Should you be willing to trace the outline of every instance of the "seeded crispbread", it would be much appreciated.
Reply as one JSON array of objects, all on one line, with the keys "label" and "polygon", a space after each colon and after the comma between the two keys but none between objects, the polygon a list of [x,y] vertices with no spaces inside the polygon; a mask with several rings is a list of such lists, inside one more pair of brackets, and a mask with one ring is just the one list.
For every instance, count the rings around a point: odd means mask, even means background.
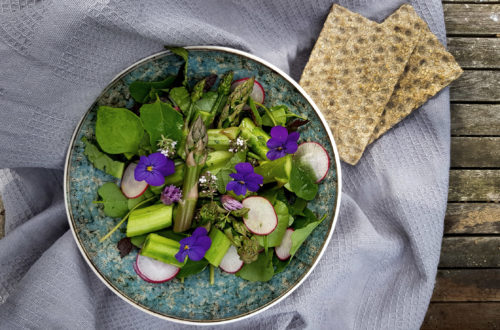
[{"label": "seeded crispbread", "polygon": [[392,95],[394,87],[399,79],[418,40],[420,30],[415,27],[418,17],[411,6],[405,4],[397,10],[398,19],[390,17],[383,24],[379,24],[337,5],[333,5],[303,73],[300,83],[321,109],[332,129],[341,159],[353,165],[359,160],[380,118],[382,111]]},{"label": "seeded crispbread", "polygon": [[424,20],[420,19],[420,24],[426,28],[421,35],[419,41],[410,58],[403,74],[396,85],[393,93],[382,114],[379,122],[374,131],[369,143],[373,142],[392,127],[398,123],[413,111],[422,105],[430,98],[460,76],[463,71],[452,56],[439,41],[435,35],[429,30]]}]

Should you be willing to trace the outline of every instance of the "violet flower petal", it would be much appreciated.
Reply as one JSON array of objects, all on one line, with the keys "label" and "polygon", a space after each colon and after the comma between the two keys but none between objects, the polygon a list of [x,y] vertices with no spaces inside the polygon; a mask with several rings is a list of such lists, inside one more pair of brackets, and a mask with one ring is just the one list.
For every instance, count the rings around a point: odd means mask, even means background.
[{"label": "violet flower petal", "polygon": [[286,154],[284,150],[270,149],[266,154],[267,158],[270,160],[275,160],[284,157]]},{"label": "violet flower petal", "polygon": [[282,146],[283,142],[280,141],[276,139],[272,138],[270,138],[267,142],[266,144],[268,148],[273,149],[277,148],[281,146]]},{"label": "violet flower petal", "polygon": [[235,168],[238,173],[246,174],[247,173],[253,173],[254,171],[253,167],[250,163],[246,162],[242,162],[235,165]]},{"label": "violet flower petal", "polygon": [[296,152],[298,148],[297,142],[293,141],[287,141],[284,147],[284,151],[288,154],[292,154]]},{"label": "violet flower petal", "polygon": [[285,142],[288,136],[288,132],[286,128],[282,126],[276,126],[271,129],[270,134],[272,138],[278,141],[282,144]]},{"label": "violet flower petal", "polygon": [[297,142],[300,137],[300,133],[295,131],[295,132],[290,133],[287,138],[286,140],[287,144],[289,141],[293,141],[293,142],[297,143]]},{"label": "violet flower petal", "polygon": [[145,179],[147,183],[153,186],[160,186],[164,184],[165,182],[165,178],[159,171],[155,170],[154,169],[151,173],[150,171],[149,177]]},{"label": "violet flower petal", "polygon": [[262,184],[263,182],[263,176],[259,174],[255,173],[251,173],[246,176],[245,179],[246,184],[250,183],[250,182],[258,184]]},{"label": "violet flower petal", "polygon": [[239,173],[231,173],[228,175],[236,181],[243,181],[245,176],[243,175],[245,174]]},{"label": "violet flower petal", "polygon": [[191,237],[207,236],[207,232],[206,228],[202,227],[197,227],[193,232]]},{"label": "violet flower petal", "polygon": [[176,260],[181,263],[183,263],[188,252],[188,250],[185,250],[182,245],[181,248],[181,249],[175,256]]}]

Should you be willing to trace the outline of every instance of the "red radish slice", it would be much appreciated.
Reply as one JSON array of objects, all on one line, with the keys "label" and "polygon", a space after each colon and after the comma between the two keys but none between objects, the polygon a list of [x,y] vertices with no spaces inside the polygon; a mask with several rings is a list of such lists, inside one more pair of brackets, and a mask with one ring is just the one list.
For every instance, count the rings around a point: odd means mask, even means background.
[{"label": "red radish slice", "polygon": [[228,273],[233,274],[237,272],[242,268],[244,263],[243,262],[240,258],[237,252],[237,250],[232,244],[221,261],[219,267],[224,271]]},{"label": "red radish slice", "polygon": [[270,202],[266,198],[259,196],[250,196],[242,201],[243,206],[249,209],[248,213],[243,219],[245,225],[249,231],[256,235],[267,235],[274,231],[277,226],[278,222],[277,215],[274,208]]},{"label": "red radish slice", "polygon": [[169,264],[164,263],[148,257],[138,254],[135,262],[133,267],[137,274],[144,280],[151,283],[162,283],[170,280],[174,278],[180,270],[180,268]]},{"label": "red radish slice", "polygon": [[298,146],[297,150],[293,157],[298,159],[311,166],[315,174],[317,181],[317,183],[323,180],[326,176],[328,172],[330,165],[330,158],[327,152],[323,146],[316,142],[304,142]]},{"label": "red radish slice", "polygon": [[124,172],[121,182],[121,189],[124,195],[128,198],[133,199],[141,196],[147,189],[148,185],[146,181],[139,181],[135,180],[135,176],[134,172],[137,165],[137,163],[130,163]]},{"label": "red radish slice", "polygon": [[[263,104],[265,99],[265,92],[261,84],[256,80],[255,79],[252,92],[250,96],[251,96],[253,100],[259,103]],[[233,91],[236,87],[237,86],[241,84],[245,81],[249,79],[248,77],[244,78],[234,81],[231,86],[231,91]]]},{"label": "red radish slice", "polygon": [[289,259],[291,255],[290,250],[292,246],[292,240],[291,238],[294,231],[292,228],[288,228],[283,236],[281,244],[275,248],[276,255],[280,260],[284,261]]}]

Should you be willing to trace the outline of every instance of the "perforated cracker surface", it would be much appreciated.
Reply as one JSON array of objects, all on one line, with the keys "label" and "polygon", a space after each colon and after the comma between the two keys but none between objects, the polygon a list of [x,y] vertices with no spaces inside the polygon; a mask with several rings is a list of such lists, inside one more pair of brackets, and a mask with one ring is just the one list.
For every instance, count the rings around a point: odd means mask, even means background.
[{"label": "perforated cracker surface", "polygon": [[360,158],[379,120],[384,107],[390,99],[394,88],[417,42],[420,31],[413,26],[418,17],[411,6],[403,5],[383,24],[379,24],[337,5],[333,5],[303,73],[300,83],[311,96],[322,111],[330,125],[338,147],[340,156],[346,162],[355,165]]}]

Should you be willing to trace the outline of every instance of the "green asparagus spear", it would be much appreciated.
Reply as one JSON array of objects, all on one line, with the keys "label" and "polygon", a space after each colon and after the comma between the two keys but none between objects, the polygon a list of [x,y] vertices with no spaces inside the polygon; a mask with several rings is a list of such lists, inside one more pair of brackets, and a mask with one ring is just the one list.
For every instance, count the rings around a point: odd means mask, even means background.
[{"label": "green asparagus spear", "polygon": [[235,140],[238,136],[240,132],[240,127],[229,127],[224,129],[210,129],[207,131],[208,135],[208,147],[217,150],[228,150],[231,140]]},{"label": "green asparagus spear", "polygon": [[249,147],[252,151],[263,159],[267,159],[266,155],[269,150],[266,144],[270,137],[262,128],[255,126],[251,119],[247,118],[244,118],[239,126],[241,130],[241,136],[246,140]]},{"label": "green asparagus spear", "polygon": [[185,150],[186,138],[189,132],[190,123],[192,120],[194,109],[195,102],[199,100],[202,96],[206,80],[204,78],[195,85],[191,94],[191,102],[188,111],[185,113],[184,122],[182,133],[183,133],[183,138],[181,142],[178,150],[178,154],[184,159],[186,155]]},{"label": "green asparagus spear", "polygon": [[232,81],[234,75],[232,70],[222,77],[217,90],[218,96],[211,110],[210,115],[205,118],[204,120],[207,127],[213,122],[216,116],[218,116],[226,104],[228,99],[228,94],[229,96]]},{"label": "green asparagus spear", "polygon": [[207,150],[208,138],[206,128],[201,117],[198,117],[194,122],[187,136],[185,145],[186,163],[185,173],[183,185],[183,198],[179,201],[179,205],[176,211],[174,222],[174,232],[182,232],[190,228],[198,197],[198,183],[200,171],[205,164],[207,156]]},{"label": "green asparagus spear", "polygon": [[228,102],[224,108],[219,119],[218,124],[218,128],[222,128],[231,125],[239,125],[239,118],[240,114],[244,107],[253,89],[254,82],[255,80],[253,76],[243,83],[235,88],[233,92],[229,95]]}]

